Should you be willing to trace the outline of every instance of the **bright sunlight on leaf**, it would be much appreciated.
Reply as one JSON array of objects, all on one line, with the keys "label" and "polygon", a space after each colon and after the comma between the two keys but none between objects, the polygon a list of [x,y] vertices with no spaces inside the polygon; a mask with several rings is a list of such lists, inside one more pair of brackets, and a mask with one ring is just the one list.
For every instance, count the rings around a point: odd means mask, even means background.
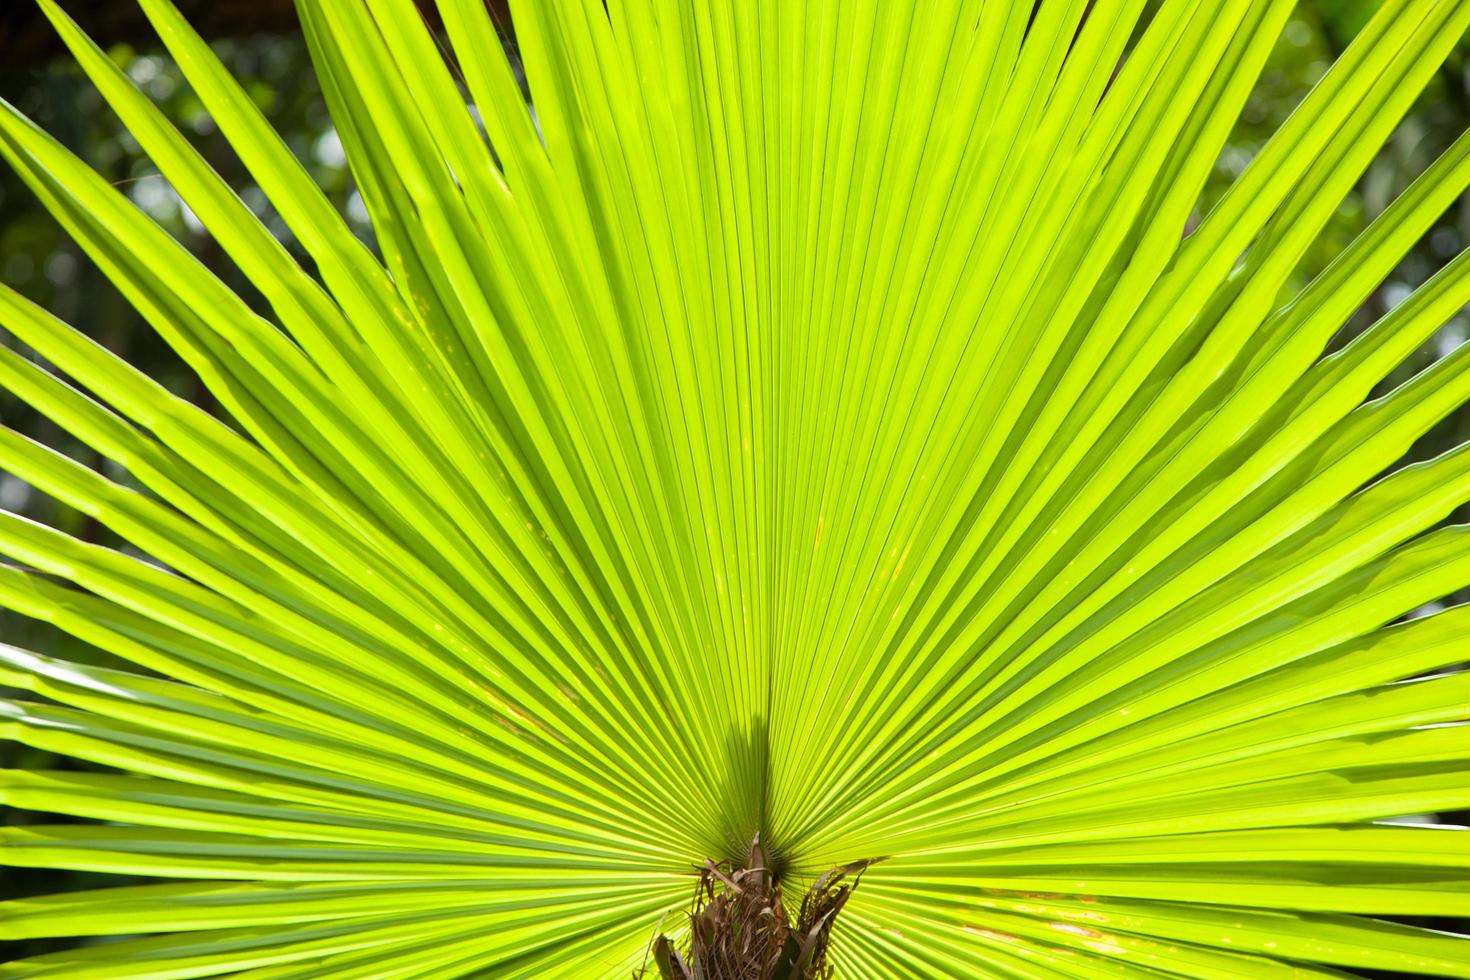
[{"label": "bright sunlight on leaf", "polygon": [[1208,214],[1198,198],[1293,6],[1288,0],[516,0],[512,55],[480,0],[439,0],[440,36],[410,0],[298,0],[303,30],[375,238],[364,245],[169,0],[140,0],[163,43],[310,263],[301,265],[151,102],[50,0],[39,0],[81,67],[258,297],[237,295],[114,187],[12,108],[0,111],[0,151],[77,243],[199,376],[222,410],[208,414],[5,287],[0,322],[37,357],[0,346],[0,384],[117,466],[101,473],[3,428],[0,467],[130,541],[121,552],[0,512],[0,602],[135,665],[91,667],[0,644],[0,737],[84,761],[75,769],[0,773],[0,802],[64,819],[0,830],[0,864],[130,875],[125,884],[0,903],[0,938],[109,937],[0,966],[0,978],[496,978],[1329,977],[1366,969],[1470,977],[1470,940],[1401,921],[1464,912],[1470,833],[1392,820],[1469,807],[1470,607],[1407,615],[1470,584],[1470,531],[1444,520],[1470,497],[1470,447],[1399,466],[1422,434],[1470,399],[1470,346],[1389,391],[1383,381],[1470,301],[1470,259],[1463,254],[1348,344],[1337,333],[1470,183],[1470,136],[1462,137],[1318,276],[1299,275],[1303,257],[1470,24],[1464,0],[1388,0]]}]

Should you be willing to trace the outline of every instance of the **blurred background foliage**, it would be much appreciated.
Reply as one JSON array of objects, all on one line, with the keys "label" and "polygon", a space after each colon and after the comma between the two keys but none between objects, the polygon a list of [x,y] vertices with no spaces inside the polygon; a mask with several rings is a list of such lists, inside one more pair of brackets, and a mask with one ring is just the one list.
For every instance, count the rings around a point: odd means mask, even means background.
[{"label": "blurred background foliage", "polygon": [[[26,0],[0,0],[0,96],[14,104],[125,192],[231,286],[261,308],[258,295],[230,263],[49,34]],[[0,169],[0,279],[86,332],[184,397],[213,408],[204,387],[65,235],[8,168]],[[310,66],[304,41],[289,28],[289,4],[258,0],[249,5],[220,0],[181,4],[181,8],[215,20],[216,50],[363,238],[371,243],[371,228]],[[1371,15],[1379,0],[1301,0],[1204,191],[1200,215],[1214,203]],[[1293,289],[1316,274],[1470,123],[1470,47],[1463,42],[1349,197],[1297,272]],[[125,27],[82,16],[81,1],[71,7],[134,81],[160,104],[262,220],[311,268],[175,67],[132,23]],[[1470,202],[1462,199],[1412,251],[1333,343],[1344,343],[1403,299],[1470,241]],[[92,518],[34,492],[17,478],[0,471],[0,505],[83,538],[128,550]],[[1,390],[0,422],[126,482],[128,475]],[[0,610],[0,641],[54,655],[98,664],[108,656],[46,626]],[[116,883],[116,876],[0,868],[0,898]],[[1465,341],[1470,322],[1464,310],[1384,384],[1386,391]],[[1427,458],[1470,438],[1470,413],[1462,409],[1421,440],[1410,458]],[[80,763],[0,742],[0,767],[70,768]],[[0,961],[53,949],[53,943],[0,944]],[[0,824],[58,819],[0,808]],[[97,11],[133,7],[129,0],[106,0]],[[17,344],[0,330],[0,343]]]}]

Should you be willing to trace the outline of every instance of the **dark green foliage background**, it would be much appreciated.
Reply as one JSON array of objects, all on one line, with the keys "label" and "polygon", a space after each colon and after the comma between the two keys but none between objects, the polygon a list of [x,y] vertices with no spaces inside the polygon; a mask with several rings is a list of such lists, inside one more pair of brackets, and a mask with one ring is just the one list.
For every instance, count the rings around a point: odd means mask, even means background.
[{"label": "dark green foliage background", "polygon": [[[74,246],[7,169],[0,176],[0,279],[41,303],[187,398],[208,407],[210,398],[199,382]],[[89,85],[65,60],[21,68],[5,68],[5,39],[0,36],[0,95],[20,108],[127,193],[239,292],[259,302]],[[223,58],[365,238],[372,236],[298,36],[262,35],[219,42]],[[1205,209],[1235,178],[1370,14],[1378,0],[1305,0],[1292,19],[1205,192]],[[1310,279],[1470,122],[1470,48],[1463,43],[1334,220],[1297,275]],[[111,55],[184,129],[257,215],[290,240],[172,63],[155,52],[118,45]],[[1336,343],[1367,326],[1470,242],[1470,201],[1460,201],[1370,299]],[[37,493],[0,470],[0,505],[90,541],[125,547],[96,522]],[[126,475],[13,398],[0,391],[0,422],[126,482]],[[0,641],[55,655],[98,664],[107,656],[45,626],[0,610]],[[117,882],[113,876],[0,868],[0,899]],[[1470,318],[1463,311],[1389,381],[1391,387],[1470,337]],[[1412,456],[1425,459],[1470,438],[1470,413],[1463,409],[1421,440]],[[67,768],[78,763],[0,742],[0,767]],[[0,945],[0,962],[54,948],[56,940]],[[55,818],[0,808],[0,824]],[[0,343],[15,344],[0,330]]]}]

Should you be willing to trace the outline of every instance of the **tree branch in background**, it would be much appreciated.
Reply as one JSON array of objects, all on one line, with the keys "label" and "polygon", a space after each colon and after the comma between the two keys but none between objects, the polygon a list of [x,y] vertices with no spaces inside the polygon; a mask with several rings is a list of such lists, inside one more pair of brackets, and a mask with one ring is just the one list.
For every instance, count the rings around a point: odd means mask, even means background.
[{"label": "tree branch in background", "polygon": [[[209,40],[261,34],[293,34],[299,32],[299,23],[293,0],[178,0],[178,7],[202,36]],[[5,50],[5,70],[37,67],[66,56],[66,49],[36,3],[28,2],[0,3],[0,38]],[[157,46],[157,38],[138,4],[104,0],[72,0],[66,10],[103,47],[123,42],[148,49]],[[498,25],[507,29],[509,22],[507,0],[486,0]],[[431,1],[417,0],[427,20],[437,26],[438,18]]]}]

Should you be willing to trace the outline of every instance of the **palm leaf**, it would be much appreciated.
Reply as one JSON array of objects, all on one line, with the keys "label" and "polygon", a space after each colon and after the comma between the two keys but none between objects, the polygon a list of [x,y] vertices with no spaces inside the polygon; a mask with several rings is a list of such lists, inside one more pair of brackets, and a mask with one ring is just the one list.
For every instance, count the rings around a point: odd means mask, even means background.
[{"label": "palm leaf", "polygon": [[757,837],[796,891],[832,868],[876,859],[838,921],[830,955],[840,976],[1339,976],[1338,967],[1470,976],[1470,940],[1384,919],[1454,913],[1470,866],[1467,835],[1392,819],[1467,807],[1467,610],[1408,615],[1470,584],[1470,537],[1444,521],[1470,499],[1470,450],[1400,466],[1422,435],[1470,399],[1470,347],[1385,392],[1385,380],[1470,300],[1470,260],[1463,254],[1348,344],[1333,338],[1470,182],[1468,134],[1309,282],[1303,257],[1468,25],[1470,5],[1389,0],[1207,215],[1199,193],[1291,9],[1284,0],[719,4],[693,0],[514,3],[518,66],[478,0],[439,0],[449,58],[408,0],[299,0],[302,24],[376,238],[360,242],[170,0],[140,0],[164,44],[310,261],[303,267],[53,0],[40,0],[77,61],[265,304],[258,313],[98,175],[8,105],[0,114],[0,154],[219,400],[222,419],[199,410],[5,287],[0,322],[50,366],[0,347],[0,383],[128,473],[121,482],[4,429],[4,468],[110,528],[135,549],[121,553],[0,513],[0,603],[115,654],[137,670],[90,667],[0,645],[0,736],[95,764],[88,772],[4,771],[0,802],[94,821],[0,830],[0,864],[173,879],[0,903],[0,937],[120,937],[0,966],[0,978],[626,976],[680,920],[706,861],[738,860]]}]

